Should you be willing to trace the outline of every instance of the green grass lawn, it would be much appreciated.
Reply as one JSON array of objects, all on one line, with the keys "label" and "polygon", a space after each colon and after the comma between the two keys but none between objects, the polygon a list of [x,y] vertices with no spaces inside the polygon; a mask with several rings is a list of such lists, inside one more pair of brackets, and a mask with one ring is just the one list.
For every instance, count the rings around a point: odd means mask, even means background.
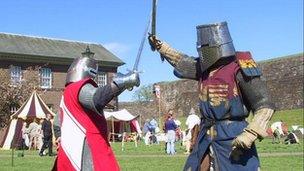
[{"label": "green grass lawn", "polygon": [[[183,154],[184,148],[180,144],[176,143],[177,154],[179,155],[171,156],[166,155],[164,149],[164,144],[148,146],[146,146],[141,141],[136,149],[133,143],[126,143],[124,151],[121,150],[121,143],[112,143],[112,147],[120,166],[123,171],[127,170],[133,171],[137,170],[152,171],[175,171],[182,170],[184,164],[186,160],[187,156]],[[260,158],[262,169],[264,171],[299,171],[303,170],[303,155],[299,155],[299,152],[303,152],[303,139],[301,144],[286,145],[284,144],[272,144],[271,139],[265,139],[261,142],[256,142],[258,152],[261,156]],[[18,157],[18,153],[22,153],[19,151],[15,151],[14,163],[14,167],[11,166],[11,151],[0,151],[0,171],[49,171],[53,165],[54,157],[40,157],[36,151],[26,151],[24,157]],[[303,125],[303,110],[281,111],[276,113],[272,120],[273,122],[281,119],[286,122],[289,126],[294,125]],[[288,153],[292,153],[285,156],[265,156],[266,152],[267,154]],[[294,155],[296,152],[298,155]]]},{"label": "green grass lawn", "polygon": [[301,109],[288,110],[276,111],[271,120],[271,123],[282,120],[288,124],[289,128],[293,125],[300,125],[302,128],[304,125],[304,113],[303,108]]},{"label": "green grass lawn", "polygon": [[[176,146],[178,156],[169,156],[164,153],[164,144],[148,146],[146,146],[141,141],[136,149],[133,143],[126,143],[125,146],[124,151],[121,150],[121,143],[112,143],[112,146],[120,166],[122,170],[129,170],[162,171],[181,170],[186,160],[187,156],[183,154],[185,148],[178,144]],[[263,154],[268,153],[287,153],[303,152],[303,145],[301,144],[290,145],[278,144],[272,144],[270,139],[266,139],[261,142],[256,143],[258,151],[262,156],[260,158],[263,171],[264,170],[283,170],[287,171],[291,170],[295,171],[302,170],[303,164],[303,156],[299,155],[278,156],[264,157]],[[14,167],[11,166],[11,151],[0,151],[0,171],[12,170],[17,171],[39,171],[50,170],[54,161],[54,157],[39,157],[37,152],[33,151],[25,151],[25,157],[20,157],[16,156],[22,151],[15,151]]]},{"label": "green grass lawn", "polygon": [[260,157],[261,165],[261,170],[264,171],[303,171],[303,156],[283,156],[281,157]]}]

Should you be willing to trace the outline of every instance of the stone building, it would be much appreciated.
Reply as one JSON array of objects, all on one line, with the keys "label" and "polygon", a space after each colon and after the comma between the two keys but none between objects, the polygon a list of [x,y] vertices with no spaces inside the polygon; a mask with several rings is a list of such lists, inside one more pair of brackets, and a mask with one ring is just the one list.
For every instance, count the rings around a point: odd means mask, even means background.
[{"label": "stone building", "polygon": [[[303,59],[303,53],[296,54],[258,62],[258,64],[263,74],[262,78],[266,83],[271,98],[275,105],[277,110],[303,108]],[[174,109],[178,116],[187,115],[192,107],[193,107],[198,114],[198,85],[198,82],[184,79],[175,81],[155,83],[160,85],[161,93],[160,103],[161,113],[165,113],[169,109]],[[146,118],[153,116],[157,116],[158,110],[158,104],[155,100],[154,102],[136,103],[124,103],[120,104],[120,108],[127,108],[131,113],[140,114]]]},{"label": "stone building", "polygon": [[[83,42],[62,40],[56,39],[36,37],[4,33],[0,33],[0,68],[5,69],[10,74],[12,83],[17,84],[21,81],[25,73],[22,71],[31,66],[38,66],[42,68],[39,70],[40,84],[38,90],[40,91],[41,96],[47,105],[52,108],[54,112],[57,112],[60,100],[65,84],[66,73],[70,64],[71,64],[74,58],[81,56],[81,53],[85,51],[86,47],[89,46],[91,51],[95,53],[94,58],[97,59],[99,66],[97,78],[96,80],[99,86],[111,83],[113,75],[117,72],[118,67],[124,64],[120,59],[102,46],[102,45],[94,43],[87,43]],[[118,99],[114,99],[110,104],[109,107],[113,109],[117,108]],[[12,109],[13,112],[16,109]]]}]

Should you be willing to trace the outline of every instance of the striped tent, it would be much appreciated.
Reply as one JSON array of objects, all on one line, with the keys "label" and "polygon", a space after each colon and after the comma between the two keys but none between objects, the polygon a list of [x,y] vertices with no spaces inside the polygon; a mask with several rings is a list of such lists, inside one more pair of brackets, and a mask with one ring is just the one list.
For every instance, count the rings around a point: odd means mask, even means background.
[{"label": "striped tent", "polygon": [[34,119],[41,119],[46,118],[46,114],[51,114],[52,116],[56,116],[55,115],[47,106],[42,100],[40,96],[38,95],[36,91],[34,91],[29,98],[15,113],[10,116],[11,120],[5,133],[2,140],[0,140],[0,148],[3,149],[7,150],[13,148],[11,147],[16,147],[21,144],[22,138],[22,133],[21,131],[23,123],[26,122],[28,123]]},{"label": "striped tent", "polygon": [[34,91],[31,95],[29,99],[12,115],[11,114],[11,119],[16,119],[20,118],[21,119],[26,120],[30,118],[36,118],[41,119],[46,118],[46,114],[49,113],[53,116],[55,116],[55,115],[47,106],[42,100],[40,96],[38,95],[36,91]]}]

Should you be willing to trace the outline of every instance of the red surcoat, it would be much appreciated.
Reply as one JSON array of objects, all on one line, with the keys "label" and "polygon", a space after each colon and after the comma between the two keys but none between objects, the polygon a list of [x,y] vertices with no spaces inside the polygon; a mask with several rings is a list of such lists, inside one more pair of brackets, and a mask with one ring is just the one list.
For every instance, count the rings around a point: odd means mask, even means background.
[{"label": "red surcoat", "polygon": [[65,88],[63,95],[60,105],[61,134],[61,143],[59,149],[57,158],[55,163],[54,170],[63,171],[77,170],[81,170],[82,166],[81,165],[83,159],[82,157],[84,141],[87,141],[92,156],[91,157],[93,161],[93,167],[95,171],[115,171],[120,170],[118,164],[116,160],[113,152],[107,139],[107,125],[105,117],[92,111],[86,110],[82,107],[78,99],[79,92],[84,85],[89,83],[96,87],[97,87],[96,83],[91,79],[86,79],[70,84]]}]

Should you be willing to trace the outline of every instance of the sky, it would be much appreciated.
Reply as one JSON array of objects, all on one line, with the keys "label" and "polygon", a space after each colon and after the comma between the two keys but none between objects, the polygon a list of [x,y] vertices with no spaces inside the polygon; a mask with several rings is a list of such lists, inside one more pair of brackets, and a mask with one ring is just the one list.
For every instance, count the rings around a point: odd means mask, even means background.
[{"label": "sky", "polygon": [[[240,51],[250,51],[256,61],[264,60],[303,52],[303,0],[214,0],[210,1],[202,0],[158,0],[156,31],[158,37],[180,51],[191,56],[197,56],[196,47],[196,25],[227,21],[235,48]],[[99,43],[123,60],[126,64],[118,68],[119,72],[126,73],[128,69],[132,69],[143,33],[150,15],[152,0],[34,0],[1,0],[0,21],[0,32],[72,40]],[[173,68],[166,62],[161,62],[158,53],[151,51],[146,41],[139,67],[140,73],[141,85],[152,84],[156,82],[178,80],[173,74]],[[119,101],[130,101],[136,88],[131,92],[126,91],[119,96]]]}]

